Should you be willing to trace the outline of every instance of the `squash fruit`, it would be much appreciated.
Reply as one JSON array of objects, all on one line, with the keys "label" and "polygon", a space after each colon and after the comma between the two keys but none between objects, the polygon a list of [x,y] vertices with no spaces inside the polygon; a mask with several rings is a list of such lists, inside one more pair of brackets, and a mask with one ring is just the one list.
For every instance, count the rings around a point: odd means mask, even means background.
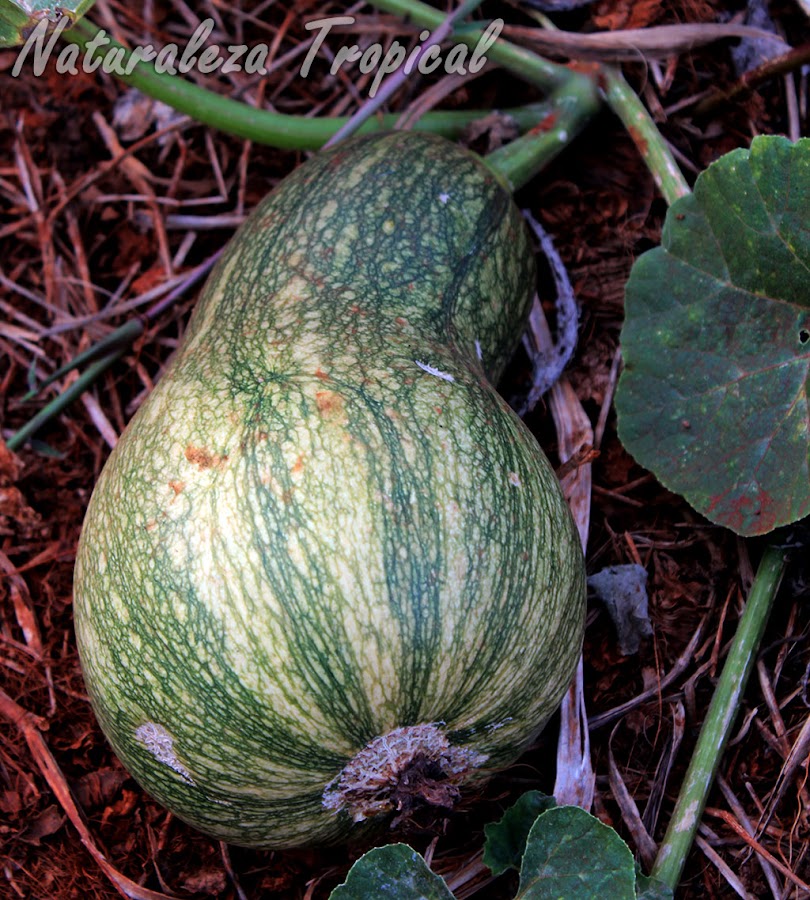
[{"label": "squash fruit", "polygon": [[523,329],[533,291],[534,265],[525,225],[508,192],[477,157],[442,139],[412,132],[358,138],[317,155],[282,181],[236,233],[208,281],[176,357],[126,430],[102,472],[87,511],[75,568],[75,623],[81,662],[93,708],[116,753],[147,790],[183,819],[215,837],[246,846],[283,847],[341,840],[359,823],[408,805],[403,789],[448,806],[463,782],[480,780],[513,761],[536,736],[562,698],[580,653],[584,618],[584,568],[579,539],[555,476],[534,438],[493,388]]}]

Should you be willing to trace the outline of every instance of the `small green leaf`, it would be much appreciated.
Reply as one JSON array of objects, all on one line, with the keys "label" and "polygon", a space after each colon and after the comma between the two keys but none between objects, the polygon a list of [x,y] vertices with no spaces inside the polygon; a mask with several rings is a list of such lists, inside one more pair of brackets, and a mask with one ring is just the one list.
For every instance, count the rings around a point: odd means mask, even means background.
[{"label": "small green leaf", "polygon": [[641,873],[637,871],[636,878],[636,896],[637,900],[673,900],[674,894],[672,890],[662,882],[652,877],[645,876]]},{"label": "small green leaf", "polygon": [[646,253],[635,264],[627,286],[622,345],[625,367],[616,396],[620,438],[634,458],[711,520],[745,536],[765,533],[810,514],[810,423],[808,413],[808,376],[810,372],[810,141],[767,136],[755,138],[749,150],[736,150],[724,156],[699,176],[692,194],[674,203],[668,213],[660,247]]},{"label": "small green leaf", "polygon": [[368,900],[372,898],[390,898],[394,900],[453,900],[453,896],[442,878],[431,871],[421,856],[406,844],[392,844],[371,850],[359,859],[349,871],[346,882],[336,888],[330,895],[330,900]]},{"label": "small green leaf", "polygon": [[483,861],[496,877],[510,868],[519,869],[524,853],[529,833],[538,816],[556,805],[554,798],[535,790],[522,795],[514,805],[507,810],[498,822],[486,825],[484,829],[485,839]]},{"label": "small green leaf", "polygon": [[0,48],[17,46],[25,43],[31,32],[44,20],[49,23],[55,23],[66,15],[73,23],[83,16],[94,4],[96,0],[60,0],[60,2],[48,2],[48,0],[0,0]]},{"label": "small green leaf", "polygon": [[12,0],[0,0],[0,48],[11,47],[23,42],[23,30],[28,25],[29,17],[26,11],[17,3]]},{"label": "small green leaf", "polygon": [[629,848],[614,830],[577,806],[564,806],[554,808],[540,815],[531,829],[521,867],[520,885],[516,900],[623,900],[636,900],[634,860]]}]

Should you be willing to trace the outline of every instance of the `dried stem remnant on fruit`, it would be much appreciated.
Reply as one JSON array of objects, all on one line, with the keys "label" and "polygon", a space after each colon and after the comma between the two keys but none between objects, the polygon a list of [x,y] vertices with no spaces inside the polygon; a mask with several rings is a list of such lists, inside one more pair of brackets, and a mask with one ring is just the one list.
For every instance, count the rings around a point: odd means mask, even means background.
[{"label": "dried stem remnant on fruit", "polygon": [[336,779],[327,786],[323,796],[323,807],[336,811],[345,808],[356,822],[381,814],[406,811],[419,804],[451,808],[459,795],[458,785],[463,782],[472,770],[484,764],[488,757],[473,750],[452,746],[447,738],[434,724],[422,724],[398,728],[372,741],[351,760]]}]

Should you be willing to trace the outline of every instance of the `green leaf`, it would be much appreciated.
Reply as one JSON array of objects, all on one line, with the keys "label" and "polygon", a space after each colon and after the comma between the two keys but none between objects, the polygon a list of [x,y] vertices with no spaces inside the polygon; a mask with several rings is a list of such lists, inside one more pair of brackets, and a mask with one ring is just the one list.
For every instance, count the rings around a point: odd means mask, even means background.
[{"label": "green leaf", "polygon": [[368,900],[372,898],[391,898],[395,900],[453,900],[453,896],[442,878],[431,871],[421,856],[406,844],[393,844],[373,849],[365,854],[350,869],[345,883],[337,887],[330,895],[330,900]]},{"label": "green leaf", "polygon": [[634,860],[629,848],[614,830],[577,806],[564,806],[554,808],[540,815],[530,832],[521,868],[520,885],[516,900],[632,900],[636,900]]},{"label": "green leaf", "polygon": [[10,0],[0,0],[0,48],[11,47],[23,42],[23,30],[28,24],[30,16],[17,3]]},{"label": "green leaf", "polygon": [[810,514],[808,387],[810,357],[810,139],[793,144],[782,137],[756,137],[750,149],[729,152],[699,176],[693,193],[672,204],[666,219],[661,246],[643,255],[635,264],[627,286],[622,345],[625,367],[616,396],[620,438],[637,461],[712,521],[747,536],[765,533]]},{"label": "green leaf", "polygon": [[674,894],[672,890],[662,882],[655,878],[643,875],[638,869],[636,875],[636,896],[637,900],[673,900]]},{"label": "green leaf", "polygon": [[31,32],[44,20],[48,23],[56,23],[64,16],[68,16],[71,22],[78,21],[94,4],[96,0],[60,0],[60,2],[47,2],[47,0],[0,0],[0,48],[17,46],[25,43]]},{"label": "green leaf", "polygon": [[496,877],[510,868],[519,869],[524,853],[529,833],[538,816],[556,805],[554,798],[534,790],[522,795],[514,805],[507,810],[498,822],[486,825],[484,829],[485,839],[483,862]]}]

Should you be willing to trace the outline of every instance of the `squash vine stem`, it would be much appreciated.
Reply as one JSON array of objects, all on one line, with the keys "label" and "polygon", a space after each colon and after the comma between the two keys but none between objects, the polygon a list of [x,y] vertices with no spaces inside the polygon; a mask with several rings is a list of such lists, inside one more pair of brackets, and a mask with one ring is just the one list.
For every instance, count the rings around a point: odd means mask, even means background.
[{"label": "squash vine stem", "polygon": [[563,85],[552,93],[550,100],[550,109],[546,116],[524,135],[487,155],[484,160],[488,167],[504,180],[508,189],[513,192],[523,186],[563,150],[568,146],[575,136],[581,132],[599,109],[600,100],[595,82],[589,77],[576,73],[569,73],[569,77]]},{"label": "squash vine stem", "polygon": [[[545,93],[549,94],[567,84],[573,72],[567,66],[552,62],[527,49],[498,37],[486,51],[486,58],[508,70],[518,77],[538,87]],[[368,0],[372,7],[400,16],[426,28],[434,29],[440,26],[447,14],[419,0]],[[471,49],[476,48],[485,36],[483,28],[464,25],[453,30],[453,37]]]},{"label": "squash vine stem", "polygon": [[685,861],[696,835],[709,792],[728,741],[746,685],[754,664],[773,601],[784,573],[786,564],[785,550],[772,542],[764,552],[720,678],[716,687],[665,836],[660,848],[651,874],[674,891],[679,882]]},{"label": "squash vine stem", "polygon": [[[113,73],[117,79],[139,90],[144,94],[168,105],[199,123],[251,141],[290,150],[315,150],[323,146],[327,140],[349,121],[348,116],[324,118],[285,114],[257,108],[201,87],[179,76],[157,71],[153,64],[144,60],[133,61],[130,51],[108,37],[103,50],[90,51],[94,59],[102,59],[111,47],[122,51],[120,70]],[[471,122],[490,114],[492,110],[447,110],[429,112],[420,118],[417,129],[454,138]],[[86,19],[81,19],[62,32],[62,37],[85,51],[102,30]],[[539,104],[530,104],[502,111],[515,119],[521,129],[529,128],[537,122]],[[359,130],[364,133],[389,129],[395,125],[400,114],[385,114],[368,119]],[[522,51],[530,58],[541,59],[528,51]]]},{"label": "squash vine stem", "polygon": [[690,193],[690,187],[680,170],[669,147],[642,102],[618,70],[604,65],[601,79],[607,104],[621,121],[647,166],[668,205]]}]

